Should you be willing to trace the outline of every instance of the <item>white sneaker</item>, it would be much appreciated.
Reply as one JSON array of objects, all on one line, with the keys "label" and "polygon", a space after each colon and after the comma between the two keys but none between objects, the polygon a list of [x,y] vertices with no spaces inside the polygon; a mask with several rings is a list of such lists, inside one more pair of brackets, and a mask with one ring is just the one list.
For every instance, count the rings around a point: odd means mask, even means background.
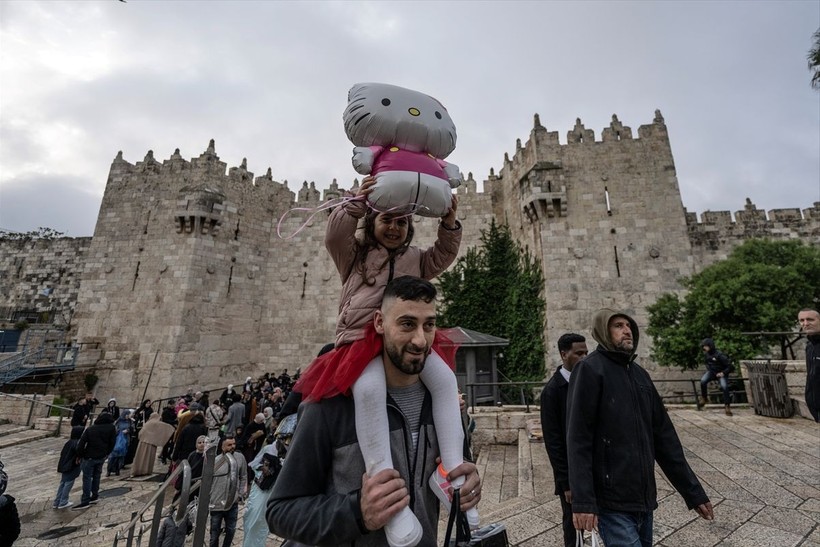
[{"label": "white sneaker", "polygon": [[[428,481],[429,486],[449,513],[451,509],[451,496],[449,492],[449,488],[460,489],[464,482],[464,477],[459,477],[451,483],[447,478],[448,473],[440,463]],[[475,529],[479,526],[480,520],[477,509],[473,507],[466,512],[467,521],[471,529]]]},{"label": "white sneaker", "polygon": [[57,509],[65,509],[73,506],[74,504],[71,502],[69,501],[57,507]]},{"label": "white sneaker", "polygon": [[416,545],[422,540],[423,530],[421,524],[409,507],[406,507],[390,520],[384,528],[388,542],[391,547],[411,547]]}]

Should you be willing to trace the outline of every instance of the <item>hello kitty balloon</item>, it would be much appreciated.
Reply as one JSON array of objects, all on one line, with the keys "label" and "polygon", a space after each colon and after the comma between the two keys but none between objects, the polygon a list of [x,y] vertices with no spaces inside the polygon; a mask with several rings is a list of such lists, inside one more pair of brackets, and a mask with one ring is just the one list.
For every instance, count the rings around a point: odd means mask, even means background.
[{"label": "hello kitty balloon", "polygon": [[452,198],[451,189],[461,184],[462,178],[457,166],[443,161],[454,149],[456,144],[456,128],[445,107],[434,98],[418,92],[392,85],[375,83],[360,83],[352,86],[348,96],[348,105],[343,115],[346,134],[354,145],[353,166],[359,174],[375,176],[376,182],[368,199],[373,208],[380,211],[404,211],[431,217],[442,217],[450,209]]}]

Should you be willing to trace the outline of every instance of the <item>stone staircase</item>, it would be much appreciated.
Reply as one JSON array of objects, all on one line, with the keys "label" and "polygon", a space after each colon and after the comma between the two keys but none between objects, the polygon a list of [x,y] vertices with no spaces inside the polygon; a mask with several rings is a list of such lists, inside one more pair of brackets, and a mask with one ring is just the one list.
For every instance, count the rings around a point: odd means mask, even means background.
[{"label": "stone staircase", "polygon": [[7,423],[0,425],[0,449],[3,449],[38,440],[48,437],[50,435],[48,431],[36,430],[29,427],[12,424]]}]

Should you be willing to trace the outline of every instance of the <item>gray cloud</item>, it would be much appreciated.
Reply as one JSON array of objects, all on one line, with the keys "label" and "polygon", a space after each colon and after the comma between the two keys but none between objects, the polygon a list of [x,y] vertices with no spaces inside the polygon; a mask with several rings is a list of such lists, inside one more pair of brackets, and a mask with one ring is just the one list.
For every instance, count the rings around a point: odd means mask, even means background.
[{"label": "gray cloud", "polygon": [[99,210],[101,197],[79,189],[88,182],[69,176],[23,176],[0,188],[0,229],[23,232],[35,230],[40,227],[50,227],[71,237],[80,237],[92,235]]},{"label": "gray cloud", "polygon": [[[747,195],[761,208],[807,207],[820,198],[820,99],[810,87],[805,57],[820,14],[818,3],[560,2],[389,2],[237,2],[132,2],[124,3],[0,3],[0,47],[13,53],[0,57],[4,102],[0,125],[3,196],[31,191],[34,179],[63,184],[100,198],[109,164],[119,149],[130,162],[139,161],[150,148],[157,158],[167,158],[178,146],[185,157],[198,156],[215,137],[219,156],[231,166],[247,157],[250,169],[260,175],[270,166],[277,180],[289,179],[292,188],[309,179],[322,189],[335,177],[345,186],[355,177],[341,121],[347,90],[356,81],[383,81],[428,92],[444,102],[459,128],[459,145],[449,159],[482,181],[491,167],[500,168],[504,153],[514,151],[516,138],[527,139],[536,111],[549,130],[558,131],[563,143],[577,116],[599,137],[614,112],[631,128],[651,122],[655,108],[661,108],[669,128],[684,205],[691,211],[741,208]],[[5,205],[0,226],[10,228]]]}]

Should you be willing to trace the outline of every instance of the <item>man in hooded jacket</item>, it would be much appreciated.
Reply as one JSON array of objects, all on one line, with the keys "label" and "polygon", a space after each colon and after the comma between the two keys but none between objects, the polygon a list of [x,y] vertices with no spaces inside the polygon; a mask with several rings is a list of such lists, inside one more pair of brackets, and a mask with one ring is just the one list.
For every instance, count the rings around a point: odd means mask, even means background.
[{"label": "man in hooded jacket", "polygon": [[646,547],[652,546],[653,511],[658,506],[654,470],[656,461],[672,485],[683,497],[689,509],[695,509],[702,518],[709,520],[714,518],[711,502],[686,461],[680,441],[648,373],[634,361],[639,336],[638,325],[629,315],[604,308],[595,314],[592,335],[600,345],[575,367],[570,378],[567,405],[567,445],[570,489],[572,493],[573,521],[577,530],[598,529],[607,547],[640,545]]},{"label": "man in hooded jacket", "polygon": [[707,386],[710,381],[717,380],[723,393],[723,401],[725,409],[725,413],[728,417],[733,415],[730,406],[731,398],[728,383],[728,376],[734,370],[731,361],[727,355],[717,349],[712,338],[705,338],[701,343],[704,354],[705,363],[707,370],[701,379],[701,389],[702,397],[700,403],[701,406],[705,406],[708,402],[707,395]]}]

